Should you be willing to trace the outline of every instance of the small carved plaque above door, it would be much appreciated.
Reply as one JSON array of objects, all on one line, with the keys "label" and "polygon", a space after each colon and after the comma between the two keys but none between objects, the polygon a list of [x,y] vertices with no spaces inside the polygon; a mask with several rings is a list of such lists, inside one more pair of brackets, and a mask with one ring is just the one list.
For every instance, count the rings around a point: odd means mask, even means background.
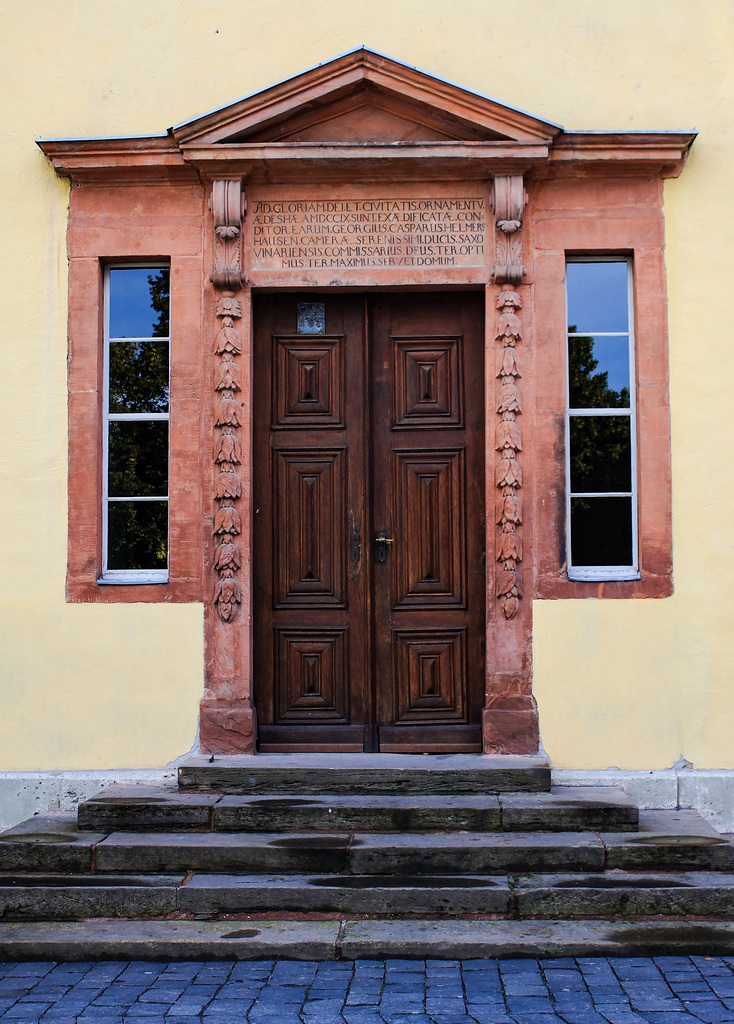
[{"label": "small carved plaque above door", "polygon": [[304,302],[297,305],[297,330],[299,334],[314,335],[321,335],[325,334],[326,326],[325,303],[319,302],[314,302],[308,303]]}]

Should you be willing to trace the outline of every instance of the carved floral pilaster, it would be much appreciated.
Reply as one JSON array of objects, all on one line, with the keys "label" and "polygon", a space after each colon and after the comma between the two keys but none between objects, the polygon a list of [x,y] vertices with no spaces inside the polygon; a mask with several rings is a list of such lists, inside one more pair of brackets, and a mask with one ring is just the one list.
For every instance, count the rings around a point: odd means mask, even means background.
[{"label": "carved floral pilaster", "polygon": [[522,262],[522,226],[525,196],[522,176],[498,176],[494,178],[495,246],[496,261],[492,271],[495,283],[503,287],[495,303],[498,311],[495,336],[499,344],[497,378],[499,382],[497,400],[496,453],[495,483],[499,491],[496,513],[497,535],[496,559],[501,567],[496,580],[495,593],[506,619],[511,619],[516,615],[522,595],[522,578],[519,567],[523,557],[521,529],[522,521],[522,503],[518,493],[522,486],[522,469],[518,456],[522,450],[522,431],[517,417],[522,413],[520,392],[521,366],[517,346],[522,341],[521,296],[515,288],[522,284],[524,270]]},{"label": "carved floral pilaster", "polygon": [[241,372],[238,363],[242,348],[237,322],[243,316],[235,292],[242,288],[241,258],[240,254],[242,221],[245,211],[244,194],[239,180],[217,180],[213,184],[212,207],[215,230],[215,261],[211,281],[220,292],[216,302],[216,320],[214,381],[215,403],[214,430],[214,486],[215,508],[213,531],[215,542],[213,567],[218,576],[213,597],[220,619],[226,622],[232,621],[242,601],[242,586],[238,576],[242,563],[242,556],[237,540],[243,528],[238,506],[242,493],[242,483],[238,468],[241,462],[241,443],[237,432],[242,425]]}]

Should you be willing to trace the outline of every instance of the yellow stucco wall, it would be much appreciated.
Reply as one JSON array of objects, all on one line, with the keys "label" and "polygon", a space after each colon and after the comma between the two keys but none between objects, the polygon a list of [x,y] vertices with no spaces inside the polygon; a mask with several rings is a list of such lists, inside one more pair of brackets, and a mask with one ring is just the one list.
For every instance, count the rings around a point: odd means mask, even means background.
[{"label": "yellow stucco wall", "polygon": [[63,601],[66,546],[66,183],[57,180],[33,138],[156,132],[362,44],[573,129],[699,129],[701,134],[681,179],[666,183],[673,429],[675,597],[664,601],[538,602],[535,606],[535,683],[545,747],[557,767],[666,767],[683,755],[699,767],[734,767],[734,679],[731,643],[734,515],[731,297],[734,209],[728,188],[734,163],[734,9],[728,0],[516,0],[512,5],[491,0],[147,0],[32,0],[0,10],[0,94],[3,98],[0,210],[3,256],[0,295],[0,475],[0,751],[3,770],[161,765],[193,744],[203,671],[201,606],[67,605]]}]

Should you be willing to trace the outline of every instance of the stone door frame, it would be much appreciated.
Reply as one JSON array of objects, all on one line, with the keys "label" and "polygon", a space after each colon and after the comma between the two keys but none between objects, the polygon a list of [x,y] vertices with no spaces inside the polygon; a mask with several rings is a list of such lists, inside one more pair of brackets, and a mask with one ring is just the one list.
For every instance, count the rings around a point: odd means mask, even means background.
[{"label": "stone door frame", "polygon": [[[472,181],[439,185],[411,181],[392,188],[402,198],[467,192],[467,186],[486,205],[488,235],[482,267],[420,272],[420,288],[481,287],[485,294],[485,478],[487,577],[486,626],[486,685],[482,727],[485,752],[532,753],[538,750],[538,718],[531,688],[532,603],[523,599],[521,544],[532,550],[528,524],[523,524],[520,470],[522,389],[518,367],[524,340],[522,313],[524,280],[528,275],[522,263],[522,228],[526,199],[521,175],[500,175],[490,183]],[[253,752],[257,733],[252,682],[252,581],[251,577],[252,461],[245,454],[226,476],[240,478],[234,489],[221,483],[221,462],[215,462],[214,493],[226,495],[215,500],[211,514],[215,527],[212,556],[213,592],[235,593],[239,599],[224,607],[215,599],[205,610],[209,692],[201,704],[200,739],[203,748],[214,753]],[[282,289],[285,273],[253,270],[251,237],[245,224],[248,213],[263,195],[284,197],[285,189],[255,189],[255,199],[239,179],[216,179],[212,184],[214,270],[209,305],[213,309],[215,380],[222,378],[224,361],[233,361],[241,373],[241,392],[215,391],[215,406],[242,400],[243,413],[240,424],[228,424],[226,411],[214,411],[213,450],[219,454],[223,436],[235,436],[244,454],[252,449],[251,390],[258,383],[252,376],[252,296],[254,287]],[[380,287],[413,291],[417,284],[405,281],[405,270],[385,267],[360,277],[329,270],[329,287],[378,291]],[[235,539],[241,554],[241,567],[223,566],[216,522],[220,509],[241,506],[242,533]],[[239,334],[239,352],[225,352],[216,339],[233,330]],[[370,187],[334,185],[329,195],[368,195]],[[301,201],[314,186],[292,184],[287,189],[293,201]],[[499,573],[491,571],[500,532],[508,556],[498,561]],[[498,424],[507,424],[501,448],[497,448]],[[290,287],[303,290],[301,281]]]}]

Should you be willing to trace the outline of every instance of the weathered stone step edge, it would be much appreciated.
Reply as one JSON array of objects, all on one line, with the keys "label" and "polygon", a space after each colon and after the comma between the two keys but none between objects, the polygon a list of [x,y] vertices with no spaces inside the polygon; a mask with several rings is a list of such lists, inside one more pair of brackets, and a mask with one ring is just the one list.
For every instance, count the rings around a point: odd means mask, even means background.
[{"label": "weathered stone step edge", "polygon": [[596,875],[452,876],[305,876],[196,874],[184,884],[183,876],[64,876],[17,879],[17,885],[7,886],[0,874],[0,920],[75,920],[93,917],[128,919],[185,914],[236,914],[299,913],[389,917],[405,915],[455,917],[474,915],[524,919],[685,917],[728,918],[734,916],[734,874],[694,872],[649,876],[618,873]]},{"label": "weathered stone step edge", "polygon": [[96,870],[131,873],[145,871],[195,871],[270,874],[414,874],[494,874],[509,871],[602,870],[604,863],[604,845],[594,834],[564,833],[476,833],[412,834],[405,836],[393,834],[302,834],[298,835],[229,833],[159,833],[121,832],[110,835],[95,847]]},{"label": "weathered stone step edge", "polygon": [[229,792],[298,793],[408,792],[439,793],[521,791],[546,791],[550,789],[550,766],[546,758],[535,755],[500,755],[320,754],[261,754],[217,757],[212,764],[205,756],[190,757],[178,767],[178,782],[181,789],[200,788]]},{"label": "weathered stone step edge", "polygon": [[641,918],[657,916],[673,918],[734,918],[734,874],[711,872],[612,872],[599,875],[536,875],[516,876],[513,881],[513,915],[519,919],[542,918]]},{"label": "weathered stone step edge", "polygon": [[727,955],[734,952],[734,923],[705,921],[667,922],[543,921],[438,921],[428,920],[344,921],[301,921],[213,922],[209,921],[77,922],[0,922],[0,958],[10,961],[51,960],[59,962],[94,960],[233,960],[280,959],[328,960],[381,959],[388,957],[449,959],[659,955],[672,954]]},{"label": "weathered stone step edge", "polygon": [[734,874],[694,872],[649,876],[627,874],[591,876],[580,875],[550,876],[334,876],[247,876],[195,874],[179,891],[179,910],[190,913],[228,913],[293,912],[364,914],[384,917],[391,914],[462,916],[472,914],[505,916],[512,918],[620,917],[624,916],[707,917],[732,917],[734,913]]},{"label": "weathered stone step edge", "polygon": [[[77,831],[73,814],[53,811],[17,825],[0,835],[0,870],[8,872],[89,872],[93,867],[104,872],[161,873],[195,870],[271,873],[376,873],[375,860],[382,861],[378,872],[422,873],[419,858],[430,857],[430,873],[491,874],[506,872],[599,871],[606,867],[625,870],[668,871],[699,870],[734,871],[734,846],[712,829],[693,811],[642,811],[638,833],[463,833],[443,835],[348,834],[296,836],[182,832],[104,834]],[[476,850],[484,847],[500,851],[503,856],[478,860]],[[538,857],[538,849],[549,849],[556,860],[550,861],[545,853]],[[256,867],[249,860],[254,854],[260,859]],[[507,857],[507,850],[514,845],[517,853]]]},{"label": "weathered stone step edge", "polygon": [[3,887],[0,875],[0,920],[77,920],[92,917],[129,919],[200,914],[296,914],[389,915],[459,916],[473,914],[508,916],[511,908],[511,892],[508,877],[486,878],[447,878],[432,886],[429,878],[424,884],[384,887],[384,879],[374,878],[367,889],[350,887],[351,876],[336,877],[336,886],[319,886],[312,875],[288,879],[278,876],[195,876],[188,885],[163,883],[143,888],[132,879],[130,885],[100,886],[101,876],[87,876],[85,885],[67,889],[60,885],[34,885],[30,877],[26,886]]},{"label": "weathered stone step edge", "polygon": [[179,875],[64,875],[16,876],[17,884],[7,885],[7,876],[0,875],[0,920],[71,920],[93,917],[129,919],[148,917],[162,917],[178,912],[179,892],[185,876]]},{"label": "weathered stone step edge", "polygon": [[697,837],[683,837],[687,842],[643,844],[638,834],[608,833],[600,837],[590,833],[459,833],[442,834],[380,835],[251,835],[239,833],[160,833],[116,833],[95,847],[96,866],[99,871],[137,872],[142,871],[174,872],[179,870],[258,873],[443,874],[477,874],[600,871],[610,867],[625,870],[734,870],[734,847],[724,841],[694,842]]},{"label": "weathered stone step edge", "polygon": [[556,831],[590,830],[595,831],[630,831],[638,825],[638,809],[621,789],[610,787],[556,787],[549,793],[443,795],[337,794],[261,796],[184,793],[153,787],[111,787],[78,805],[78,825],[81,830],[171,830],[276,832],[311,831],[403,832],[414,831],[508,831],[531,830]]}]

